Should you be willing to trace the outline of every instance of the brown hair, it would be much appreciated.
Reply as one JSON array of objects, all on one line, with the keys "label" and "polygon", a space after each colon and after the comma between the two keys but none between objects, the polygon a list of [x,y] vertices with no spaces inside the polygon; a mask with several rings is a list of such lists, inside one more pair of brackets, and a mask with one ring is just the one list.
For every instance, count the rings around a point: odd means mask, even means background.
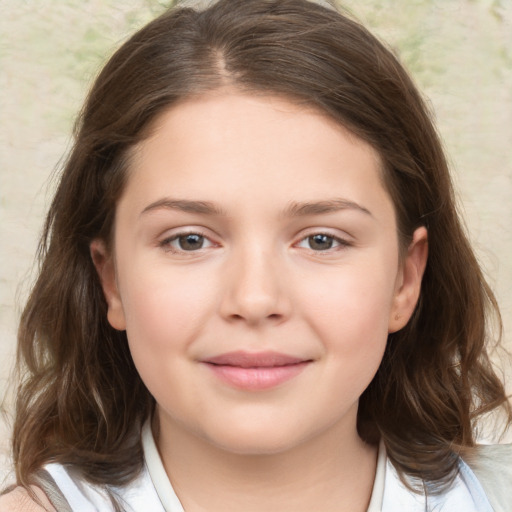
[{"label": "brown hair", "polygon": [[486,350],[489,314],[499,313],[456,213],[450,176],[439,140],[421,96],[397,59],[362,26],[338,12],[304,0],[221,0],[201,12],[187,8],[171,9],[138,32],[115,53],[102,71],[92,89],[77,124],[76,139],[48,215],[40,247],[40,274],[24,311],[20,324],[18,362],[26,370],[18,394],[13,447],[18,482],[27,485],[30,476],[48,460],[76,466],[90,482],[120,485],[134,477],[142,465],[140,426],[151,414],[155,402],[137,374],[129,352],[125,333],[114,330],[107,322],[106,303],[88,248],[94,238],[109,240],[114,220],[116,203],[122,191],[130,161],[130,150],[147,135],[148,126],[173,102],[229,84],[249,93],[279,94],[317,107],[372,145],[382,157],[385,181],[396,208],[401,244],[406,247],[415,228],[425,224],[429,233],[429,257],[417,310],[405,329],[389,335],[386,352],[377,374],[360,399],[358,426],[361,437],[371,443],[383,438],[390,459],[402,475],[416,476],[442,487],[457,473],[457,452],[474,444],[474,418],[501,405],[510,413],[503,386],[492,369]]}]

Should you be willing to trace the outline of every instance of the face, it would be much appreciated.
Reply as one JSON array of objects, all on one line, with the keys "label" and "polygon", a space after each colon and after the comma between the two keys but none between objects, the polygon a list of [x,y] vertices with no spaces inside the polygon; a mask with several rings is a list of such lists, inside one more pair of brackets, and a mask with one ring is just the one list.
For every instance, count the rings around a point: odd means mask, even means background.
[{"label": "face", "polygon": [[158,119],[151,136],[137,147],[126,187],[117,205],[113,252],[109,255],[99,240],[90,246],[109,304],[109,321],[114,328],[126,330],[131,353],[143,381],[156,400],[161,429],[174,429],[235,453],[277,453],[333,431],[355,437],[358,399],[372,379],[382,359],[388,333],[402,327],[413,312],[426,255],[424,230],[417,230],[404,262],[400,263],[396,221],[392,201],[384,187],[377,153],[368,145],[322,114],[279,98],[217,93],[179,103]]}]

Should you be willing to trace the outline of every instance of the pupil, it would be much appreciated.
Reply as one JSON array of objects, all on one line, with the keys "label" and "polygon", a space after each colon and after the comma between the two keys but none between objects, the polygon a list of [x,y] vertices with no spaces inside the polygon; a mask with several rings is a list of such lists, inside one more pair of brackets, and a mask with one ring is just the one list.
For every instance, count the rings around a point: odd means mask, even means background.
[{"label": "pupil", "polygon": [[327,235],[323,234],[317,234],[309,237],[309,243],[311,248],[317,250],[327,250],[331,248],[333,244],[333,238]]},{"label": "pupil", "polygon": [[203,236],[196,234],[190,234],[179,237],[179,244],[181,249],[188,251],[202,248],[203,242]]}]

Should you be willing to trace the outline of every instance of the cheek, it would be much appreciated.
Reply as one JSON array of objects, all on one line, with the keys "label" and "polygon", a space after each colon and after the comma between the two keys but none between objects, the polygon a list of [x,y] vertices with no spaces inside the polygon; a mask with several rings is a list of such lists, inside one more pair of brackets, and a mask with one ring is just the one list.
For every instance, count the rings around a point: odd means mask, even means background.
[{"label": "cheek", "polygon": [[193,408],[199,395],[190,384],[185,392],[169,394],[169,389],[180,389],[187,380],[190,371],[189,358],[193,341],[198,338],[205,324],[205,315],[211,304],[210,287],[204,282],[191,282],[182,275],[169,275],[161,270],[158,276],[140,273],[122,292],[128,342],[132,358],[139,374],[149,391],[160,404],[175,404],[171,407]]},{"label": "cheek", "polygon": [[[323,284],[317,275],[312,283],[303,283],[308,291],[302,295],[307,299],[308,307],[319,320],[332,318],[333,324],[342,326],[359,325],[367,323],[374,326],[376,322],[387,320],[393,301],[395,289],[395,277],[388,267],[383,267],[382,271],[375,269],[348,267],[338,273],[334,272],[324,275]],[[367,329],[372,330],[369,324]]]},{"label": "cheek", "polygon": [[302,315],[306,322],[306,328],[321,345],[324,379],[316,385],[321,387],[326,401],[322,404],[335,415],[345,410],[352,404],[356,404],[362,394],[371,382],[381,363],[386,346],[388,334],[388,317],[394,289],[388,273],[377,271],[374,266],[372,272],[369,268],[360,269],[352,268],[325,276],[320,281],[316,275],[316,286],[308,286],[303,289]]},{"label": "cheek", "polygon": [[205,316],[214,306],[215,296],[214,291],[215,285],[203,273],[199,272],[192,276],[183,271],[162,266],[148,265],[137,265],[138,271],[133,271],[119,280],[123,283],[121,294],[126,321],[127,336],[134,360],[142,362],[152,360],[164,365],[168,355],[185,350],[196,337],[205,324]]},{"label": "cheek", "polygon": [[374,366],[379,364],[387,341],[389,317],[393,302],[395,283],[394,273],[389,271],[390,266],[376,263],[368,265],[346,267],[338,272],[333,272],[323,277],[324,287],[318,277],[304,289],[303,311],[310,327],[322,341],[326,351],[351,361]]}]

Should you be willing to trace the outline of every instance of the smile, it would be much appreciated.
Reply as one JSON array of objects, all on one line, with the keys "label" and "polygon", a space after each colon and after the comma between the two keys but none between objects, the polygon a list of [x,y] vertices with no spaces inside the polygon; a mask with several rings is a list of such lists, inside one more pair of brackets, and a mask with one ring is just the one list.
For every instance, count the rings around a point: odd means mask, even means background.
[{"label": "smile", "polygon": [[228,385],[244,390],[255,391],[273,388],[287,381],[300,374],[312,360],[299,358],[275,352],[250,353],[241,351],[236,351],[216,356],[203,361],[215,376]]}]

